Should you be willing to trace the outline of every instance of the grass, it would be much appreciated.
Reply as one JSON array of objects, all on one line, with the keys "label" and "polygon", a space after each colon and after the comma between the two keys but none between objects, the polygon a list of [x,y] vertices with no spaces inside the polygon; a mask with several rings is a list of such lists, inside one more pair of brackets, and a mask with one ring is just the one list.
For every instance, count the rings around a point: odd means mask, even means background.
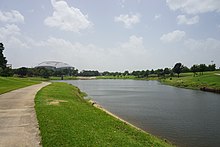
[{"label": "grass", "polygon": [[205,87],[215,89],[220,89],[220,75],[216,75],[219,74],[220,74],[220,71],[216,71],[212,72],[204,72],[203,75],[198,75],[194,77],[194,74],[192,73],[184,73],[180,74],[180,78],[174,77],[171,79],[169,78],[159,80],[162,82],[162,83],[178,87],[193,89],[200,89],[201,87]]},{"label": "grass", "polygon": [[[78,78],[74,76],[65,76],[64,75],[63,80],[76,80]],[[48,79],[53,80],[61,80],[61,77],[51,77]]]},{"label": "grass", "polygon": [[31,79],[23,78],[6,77],[0,77],[0,94],[1,94],[17,89],[21,88],[35,84],[41,83],[39,81]]},{"label": "grass", "polygon": [[77,88],[65,83],[52,83],[52,84],[40,90],[37,94],[35,100],[35,107],[40,128],[42,139],[42,145],[46,147],[61,146],[69,147],[76,146],[81,146],[79,147],[88,146],[133,146],[131,147],[140,146],[152,146],[156,147],[163,146],[171,146],[171,145],[162,140],[142,131],[136,129],[128,125],[109,115],[103,111],[98,109],[94,107],[86,101],[83,97],[83,93]]}]

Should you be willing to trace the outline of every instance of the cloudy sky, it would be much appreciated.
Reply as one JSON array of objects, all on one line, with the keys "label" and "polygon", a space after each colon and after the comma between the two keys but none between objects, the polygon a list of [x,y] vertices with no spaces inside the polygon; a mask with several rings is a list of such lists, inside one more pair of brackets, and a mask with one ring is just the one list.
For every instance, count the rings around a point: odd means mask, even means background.
[{"label": "cloudy sky", "polygon": [[0,42],[3,42],[5,49],[4,53],[8,61],[15,68],[24,66],[29,67],[33,67],[39,63],[45,61],[61,61],[69,64],[81,70],[86,69],[105,71],[117,71],[149,69],[154,69],[174,66],[175,62],[180,62],[189,67],[194,64],[199,64],[201,63],[210,64],[213,60],[219,68],[220,64],[220,0],[207,0],[203,1],[199,0],[110,0],[106,1],[100,0],[27,0],[1,0],[0,9]]}]

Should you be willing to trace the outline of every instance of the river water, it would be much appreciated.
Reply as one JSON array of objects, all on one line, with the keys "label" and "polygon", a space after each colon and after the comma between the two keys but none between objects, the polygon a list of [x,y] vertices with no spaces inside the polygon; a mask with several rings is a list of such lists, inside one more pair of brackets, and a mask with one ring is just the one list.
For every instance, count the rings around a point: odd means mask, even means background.
[{"label": "river water", "polygon": [[203,147],[209,146],[214,147],[220,146],[220,95],[201,91],[184,89],[163,85],[156,81],[126,80],[71,80],[65,82],[75,85],[88,94],[90,98],[91,98],[106,109],[127,121],[150,133],[159,137],[167,139],[178,146]]}]

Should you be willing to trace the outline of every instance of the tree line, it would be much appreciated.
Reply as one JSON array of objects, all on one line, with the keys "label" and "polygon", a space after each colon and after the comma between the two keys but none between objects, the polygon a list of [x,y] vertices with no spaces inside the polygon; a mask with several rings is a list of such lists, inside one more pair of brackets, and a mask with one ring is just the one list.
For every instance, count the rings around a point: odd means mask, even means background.
[{"label": "tree line", "polygon": [[194,76],[199,74],[203,74],[203,72],[208,71],[215,71],[216,69],[216,65],[214,64],[207,65],[205,64],[196,64],[189,68],[181,63],[176,63],[173,68],[167,68],[169,67],[153,70],[155,69],[149,70],[140,70],[129,72],[130,71],[118,72],[110,72],[106,71],[100,74],[103,76],[127,76],[131,75],[136,77],[139,78],[146,78],[150,76],[162,77],[169,76],[175,76],[176,73],[179,78],[180,73],[194,72]]},{"label": "tree line", "polygon": [[96,70],[84,70],[80,72],[78,72],[78,70],[74,68],[66,68],[52,69],[44,67],[31,68],[23,67],[16,69],[12,69],[8,67],[7,66],[7,61],[3,54],[4,46],[1,42],[0,44],[0,76],[12,76],[16,75],[20,77],[39,77],[48,78],[52,76],[58,77],[65,76],[112,76],[116,77],[129,76],[134,76],[138,78],[146,78],[150,76],[159,77],[172,76],[170,77],[175,76],[176,73],[179,78],[180,73],[194,72],[194,76],[195,76],[199,74],[203,75],[203,72],[208,71],[215,71],[216,69],[216,65],[214,64],[207,65],[205,64],[197,64],[193,65],[189,68],[181,63],[176,63],[173,68],[167,68],[169,67],[153,70],[155,69],[147,70],[138,70],[130,72],[129,71],[119,72],[111,72],[107,71],[103,72],[100,72]]}]

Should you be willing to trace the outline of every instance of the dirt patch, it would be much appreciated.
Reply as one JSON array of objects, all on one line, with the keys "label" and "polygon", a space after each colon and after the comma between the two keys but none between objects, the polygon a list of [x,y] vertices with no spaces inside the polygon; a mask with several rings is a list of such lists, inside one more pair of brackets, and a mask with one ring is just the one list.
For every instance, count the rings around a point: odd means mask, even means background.
[{"label": "dirt patch", "polygon": [[60,103],[64,103],[69,101],[61,100],[50,100],[48,103],[48,105],[59,105]]}]

